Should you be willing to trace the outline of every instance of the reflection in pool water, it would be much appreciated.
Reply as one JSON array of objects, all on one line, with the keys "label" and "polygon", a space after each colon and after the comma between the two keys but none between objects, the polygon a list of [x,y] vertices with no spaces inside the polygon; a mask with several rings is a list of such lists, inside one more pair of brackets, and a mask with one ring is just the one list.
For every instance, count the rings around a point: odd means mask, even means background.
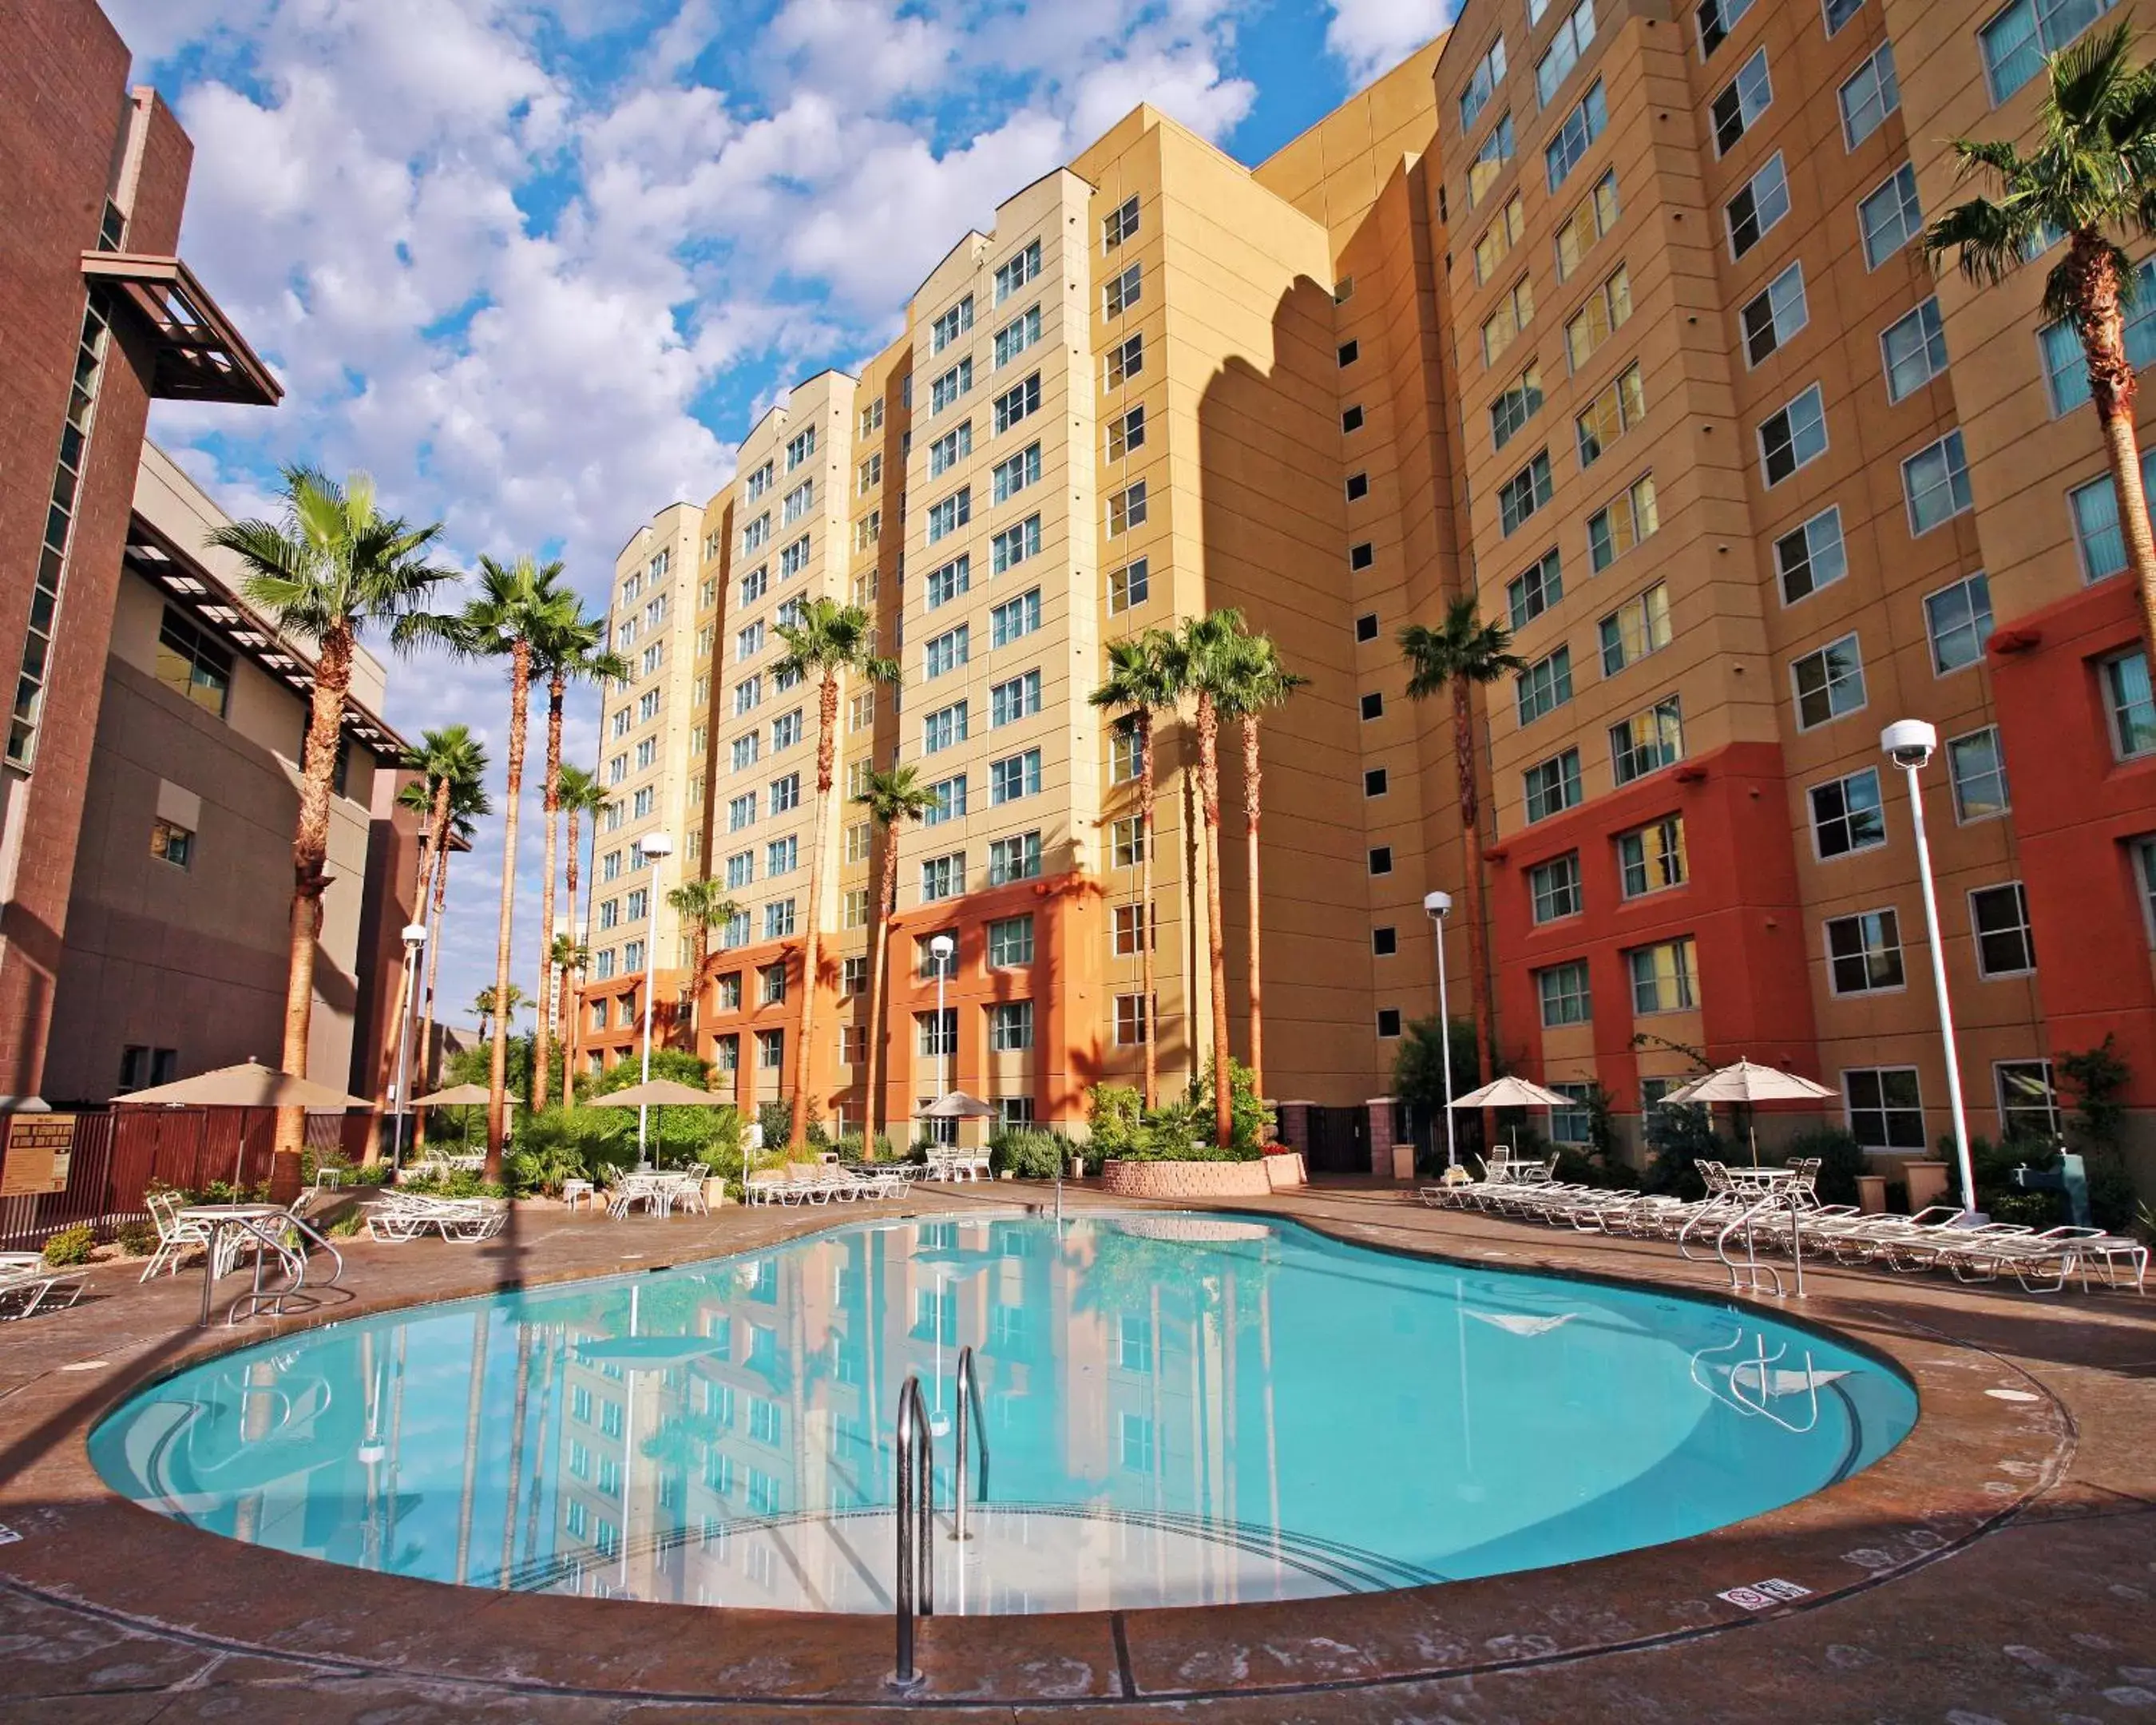
[{"label": "reflection in pool water", "polygon": [[847,1226],[737,1259],[353,1321],[208,1362],[143,1392],[92,1434],[92,1459],[113,1486],[167,1515],[240,1539],[352,1565],[477,1586],[828,1610],[889,1609],[892,1414],[905,1375],[918,1372],[938,1435],[939,1503],[951,1494],[952,1372],[962,1345],[976,1348],[990,1461],[987,1499],[964,1548],[939,1538],[937,1598],[943,1609],[1007,1612],[1286,1597],[1389,1588],[1544,1565],[1679,1538],[1794,1500],[1869,1464],[1907,1434],[1917,1408],[1907,1383],[1865,1354],[1746,1312],[1654,1293],[1405,1258],[1334,1242],[1291,1224],[1163,1215],[1127,1219],[896,1221]]}]

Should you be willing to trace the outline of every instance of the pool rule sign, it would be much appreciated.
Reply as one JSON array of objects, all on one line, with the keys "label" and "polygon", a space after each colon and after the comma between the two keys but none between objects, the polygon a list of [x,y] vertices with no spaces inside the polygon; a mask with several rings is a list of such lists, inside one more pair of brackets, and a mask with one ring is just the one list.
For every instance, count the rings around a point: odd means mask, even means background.
[{"label": "pool rule sign", "polygon": [[8,1115],[3,1163],[0,1161],[0,1199],[64,1191],[68,1183],[76,1117],[70,1114],[22,1112]]}]

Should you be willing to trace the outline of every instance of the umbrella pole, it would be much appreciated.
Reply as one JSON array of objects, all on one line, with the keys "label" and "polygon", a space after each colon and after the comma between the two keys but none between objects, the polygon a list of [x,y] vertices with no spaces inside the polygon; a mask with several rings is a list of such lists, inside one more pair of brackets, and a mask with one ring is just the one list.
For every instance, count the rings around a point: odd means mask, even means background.
[{"label": "umbrella pole", "polygon": [[244,1161],[249,1111],[244,1108],[240,1111],[239,1129],[236,1150],[234,1175],[233,1184],[236,1200],[240,1194],[244,1176]]}]

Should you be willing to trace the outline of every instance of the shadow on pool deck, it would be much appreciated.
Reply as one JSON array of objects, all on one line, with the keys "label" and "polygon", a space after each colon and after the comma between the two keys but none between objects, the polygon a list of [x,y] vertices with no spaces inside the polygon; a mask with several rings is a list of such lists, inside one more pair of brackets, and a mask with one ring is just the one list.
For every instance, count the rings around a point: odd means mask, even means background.
[{"label": "shadow on pool deck", "polygon": [[[1392,1721],[1683,1720],[2053,1722],[2131,1717],[2156,1704],[2156,1307],[2128,1296],[2045,1300],[1929,1279],[1820,1271],[1799,1312],[1892,1353],[1918,1378],[1926,1414],[1907,1445],[1874,1471],[1787,1510],[1661,1549],[1439,1589],[1267,1605],[1015,1620],[939,1619],[924,1627],[928,1701],[883,1706],[888,1623],[448,1589],[218,1542],[119,1502],[90,1473],[82,1434],[124,1388],[235,1337],[192,1330],[200,1284],[187,1276],[137,1288],[115,1266],[79,1309],[0,1330],[0,1519],[26,1537],[0,1555],[0,1720],[124,1722],[296,1713],[311,1722],[854,1717]],[[357,1245],[350,1255],[357,1312],[747,1250],[850,1218],[844,1210],[754,1212],[619,1223],[527,1209],[490,1247]],[[1509,1267],[1607,1273],[1720,1296],[1718,1266],[1681,1261],[1668,1247],[1421,1209],[1396,1190],[1357,1185],[1251,1205],[1350,1238]],[[1754,1618],[1712,1595],[1773,1575],[1811,1586],[1819,1602]],[[1044,1195],[1009,1187],[921,1194],[910,1209],[966,1210]],[[2004,1385],[2040,1399],[2007,1404],[1983,1393]],[[1370,1466],[1416,1466],[1417,1457],[1367,1456]]]}]

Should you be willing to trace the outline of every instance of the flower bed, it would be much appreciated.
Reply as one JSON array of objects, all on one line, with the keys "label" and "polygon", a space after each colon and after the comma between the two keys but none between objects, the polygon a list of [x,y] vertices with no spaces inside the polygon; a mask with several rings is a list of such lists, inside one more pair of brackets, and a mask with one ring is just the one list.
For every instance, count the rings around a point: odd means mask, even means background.
[{"label": "flower bed", "polygon": [[1306,1183],[1301,1155],[1291,1153],[1241,1161],[1133,1161],[1111,1159],[1103,1163],[1102,1189],[1113,1196],[1173,1200],[1265,1196],[1275,1190]]}]

